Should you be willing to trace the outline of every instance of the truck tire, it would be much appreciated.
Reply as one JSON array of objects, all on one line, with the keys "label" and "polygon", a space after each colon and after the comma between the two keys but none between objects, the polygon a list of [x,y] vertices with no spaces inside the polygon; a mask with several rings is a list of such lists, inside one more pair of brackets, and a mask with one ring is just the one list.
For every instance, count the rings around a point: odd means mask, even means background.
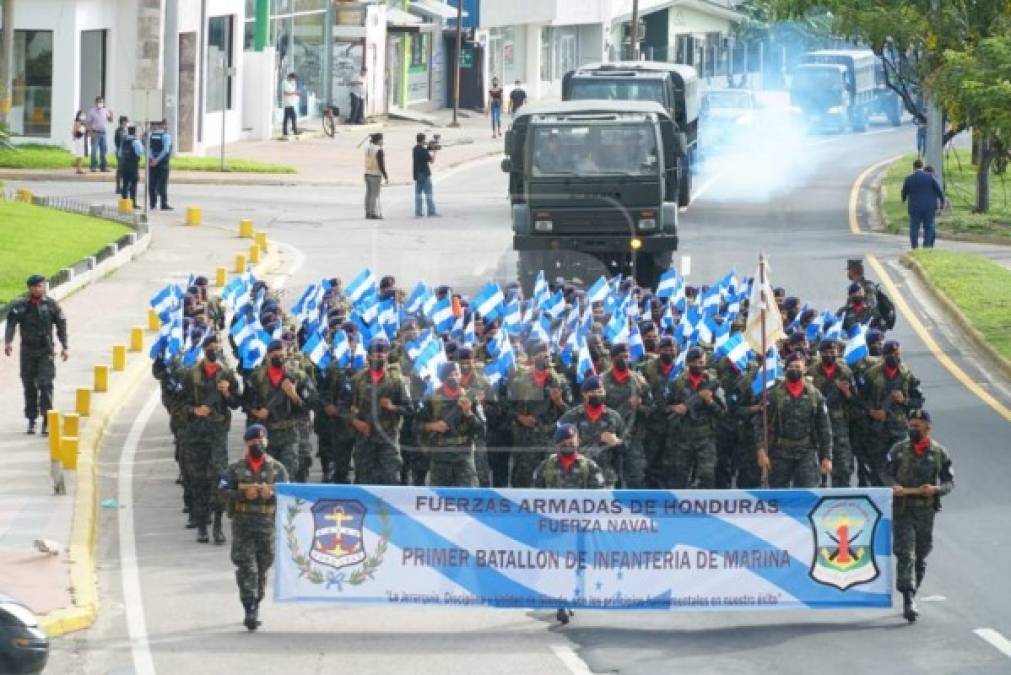
[{"label": "truck tire", "polygon": [[896,95],[889,103],[886,114],[888,119],[892,126],[896,127],[901,126],[902,120],[902,105],[898,97]]},{"label": "truck tire", "polygon": [[686,207],[691,203],[692,180],[692,169],[694,168],[695,150],[689,150],[689,154],[679,159],[678,188],[678,203],[679,207]]},{"label": "truck tire", "polygon": [[641,287],[650,289],[655,291],[661,274],[669,268],[672,260],[672,253],[668,252],[666,253],[648,254],[642,254],[637,258],[636,263],[635,275],[637,284]]}]

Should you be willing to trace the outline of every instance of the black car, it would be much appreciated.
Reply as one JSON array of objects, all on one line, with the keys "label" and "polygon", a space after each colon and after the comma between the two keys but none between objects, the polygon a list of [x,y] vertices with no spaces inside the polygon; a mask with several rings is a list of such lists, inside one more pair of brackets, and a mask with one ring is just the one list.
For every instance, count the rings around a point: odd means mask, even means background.
[{"label": "black car", "polygon": [[45,668],[49,653],[49,638],[40,628],[35,614],[27,607],[9,596],[0,594],[0,673],[39,673]]}]

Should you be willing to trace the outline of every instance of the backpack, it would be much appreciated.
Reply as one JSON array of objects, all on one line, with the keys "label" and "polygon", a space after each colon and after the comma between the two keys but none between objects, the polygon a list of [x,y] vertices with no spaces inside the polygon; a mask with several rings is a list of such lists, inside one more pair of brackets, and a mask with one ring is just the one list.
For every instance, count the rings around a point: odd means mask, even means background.
[{"label": "backpack", "polygon": [[881,318],[888,330],[894,329],[896,321],[896,313],[894,305],[890,299],[880,287],[879,285],[876,285],[876,291],[877,307]]}]

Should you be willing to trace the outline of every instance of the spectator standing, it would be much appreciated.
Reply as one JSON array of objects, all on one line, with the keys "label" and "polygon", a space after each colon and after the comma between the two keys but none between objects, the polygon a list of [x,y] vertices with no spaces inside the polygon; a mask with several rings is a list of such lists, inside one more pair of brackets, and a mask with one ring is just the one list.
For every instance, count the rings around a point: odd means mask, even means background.
[{"label": "spectator standing", "polygon": [[509,112],[511,116],[515,116],[520,109],[524,106],[527,100],[527,94],[521,85],[521,80],[515,80],[513,88],[509,95]]},{"label": "spectator standing", "polygon": [[104,107],[104,97],[100,96],[95,99],[95,106],[87,112],[87,124],[92,143],[90,165],[91,173],[99,169],[103,172],[108,172],[107,157],[107,132],[109,123],[113,121],[113,113]]},{"label": "spectator standing", "polygon": [[491,87],[488,93],[489,97],[488,112],[490,113],[493,139],[501,135],[501,117],[504,91],[499,82],[497,77],[493,77]]},{"label": "spectator standing", "polygon": [[[120,116],[118,120],[119,124],[115,131],[113,139],[115,152],[117,159],[120,157],[122,143],[128,132],[128,116]],[[116,180],[116,194],[121,193],[122,181],[122,167],[117,163]]]},{"label": "spectator standing", "polygon": [[370,135],[370,141],[365,153],[365,180],[366,186],[365,209],[365,218],[370,219],[382,219],[380,199],[381,181],[389,182],[385,164],[385,153],[382,147],[383,133],[375,133]]},{"label": "spectator standing", "polygon": [[79,110],[76,115],[72,128],[73,150],[74,166],[77,174],[81,175],[85,173],[82,168],[82,162],[87,153],[86,150],[86,145],[87,129],[85,111]]},{"label": "spectator standing", "polygon": [[942,205],[946,198],[936,178],[923,170],[924,165],[922,160],[918,158],[913,163],[914,172],[905,178],[901,192],[901,200],[907,203],[907,211],[909,215],[909,233],[911,248],[916,249],[919,244],[919,230],[923,228],[923,247],[928,248],[934,247],[935,233],[935,218],[939,201]]},{"label": "spectator standing", "polygon": [[426,137],[424,133],[418,133],[416,137],[417,142],[413,149],[413,178],[415,185],[415,216],[420,218],[424,215],[422,211],[422,196],[427,204],[427,216],[437,216],[433,195],[430,164],[434,162],[438,146],[434,144],[426,144]]},{"label": "spectator standing", "polygon": [[288,123],[291,122],[292,133],[297,136],[299,133],[297,129],[297,109],[300,101],[296,73],[290,72],[287,77],[282,88],[284,108],[283,131],[283,136],[288,137]]}]

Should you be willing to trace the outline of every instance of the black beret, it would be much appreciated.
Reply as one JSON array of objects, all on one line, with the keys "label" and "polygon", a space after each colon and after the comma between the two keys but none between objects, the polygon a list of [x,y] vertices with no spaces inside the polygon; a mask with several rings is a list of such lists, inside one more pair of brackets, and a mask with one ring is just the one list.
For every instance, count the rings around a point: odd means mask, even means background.
[{"label": "black beret", "polygon": [[858,293],[863,291],[863,287],[858,283],[854,282],[849,285],[847,293],[850,295]]},{"label": "black beret", "polygon": [[834,339],[828,338],[830,339],[823,339],[819,345],[819,351],[823,352],[833,348],[837,348],[840,343]]},{"label": "black beret", "polygon": [[474,351],[472,347],[467,346],[463,346],[458,349],[457,354],[457,359],[470,359],[474,358]]},{"label": "black beret", "polygon": [[882,350],[882,354],[889,354],[894,353],[898,351],[900,347],[900,343],[895,340],[889,340],[884,343]]},{"label": "black beret", "polygon": [[688,350],[686,357],[686,362],[693,361],[704,357],[705,352],[701,348],[697,347],[693,347]]},{"label": "black beret", "polygon": [[656,327],[653,321],[644,321],[639,324],[639,330],[641,334],[645,334],[656,330]]},{"label": "black beret", "polygon": [[207,286],[209,282],[206,276],[201,275],[194,278],[194,284],[199,287],[203,286]]},{"label": "black beret", "polygon": [[282,341],[274,339],[269,343],[267,351],[270,352],[282,350],[284,349],[284,345]]},{"label": "black beret", "polygon": [[451,361],[441,364],[439,370],[439,375],[440,379],[446,379],[449,375],[458,365],[454,362]]},{"label": "black beret", "polygon": [[863,261],[860,259],[847,259],[847,269],[863,269]]},{"label": "black beret", "polygon": [[450,357],[457,354],[459,349],[459,345],[454,341],[447,341],[444,346],[444,350],[447,356]]},{"label": "black beret", "polygon": [[540,340],[536,340],[528,343],[526,351],[530,355],[536,355],[548,352],[549,348],[548,344]]},{"label": "black beret", "polygon": [[910,420],[914,419],[918,419],[923,421],[929,424],[932,423],[932,418],[929,412],[923,409],[919,409],[913,411],[909,413],[908,418]]},{"label": "black beret", "polygon": [[206,348],[211,345],[218,343],[218,338],[216,333],[212,332],[204,338],[202,342],[202,347]]},{"label": "black beret", "polygon": [[799,361],[803,363],[807,362],[803,354],[798,352],[795,352],[788,355],[785,359],[785,363],[788,365],[794,362]]},{"label": "black beret", "polygon": [[555,444],[559,444],[572,438],[576,438],[578,434],[576,426],[572,424],[560,424],[556,429],[553,438]]},{"label": "black beret", "polygon": [[795,331],[789,336],[788,340],[788,344],[794,345],[795,344],[799,344],[806,341],[806,334],[802,331]]},{"label": "black beret", "polygon": [[267,430],[263,425],[257,424],[253,424],[246,429],[244,433],[244,440],[247,441],[256,439],[262,436],[267,436]]},{"label": "black beret", "polygon": [[610,355],[613,357],[623,353],[627,353],[629,350],[628,345],[624,343],[619,343],[611,346],[610,351]]},{"label": "black beret", "polygon": [[866,334],[866,341],[869,343],[875,343],[881,341],[885,335],[879,330],[875,329],[869,329]]},{"label": "black beret", "polygon": [[46,281],[46,279],[43,275],[37,274],[33,274],[27,278],[26,285],[30,287]]},{"label": "black beret", "polygon": [[784,301],[784,308],[791,309],[797,307],[800,303],[798,298],[793,296],[787,297]]},{"label": "black beret", "polygon": [[588,377],[581,383],[581,392],[587,392],[596,390],[601,387],[601,382],[599,377],[595,375]]},{"label": "black beret", "polygon": [[660,338],[658,344],[658,348],[670,347],[674,347],[674,341],[673,336],[665,335]]},{"label": "black beret", "polygon": [[387,339],[381,335],[371,339],[368,345],[368,352],[386,352],[389,348],[389,343]]}]

